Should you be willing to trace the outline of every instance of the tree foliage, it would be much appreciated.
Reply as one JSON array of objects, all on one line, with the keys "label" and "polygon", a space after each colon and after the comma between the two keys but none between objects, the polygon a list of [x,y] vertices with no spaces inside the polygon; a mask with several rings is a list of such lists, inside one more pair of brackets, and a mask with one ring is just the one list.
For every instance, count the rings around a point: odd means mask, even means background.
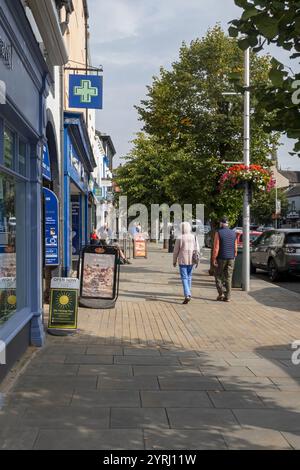
[{"label": "tree foliage", "polygon": [[[272,218],[272,214],[275,213],[276,190],[274,189],[269,193],[261,192],[256,194],[252,203],[251,212],[253,220],[260,224],[265,224],[267,225],[273,222]],[[283,190],[278,190],[277,198],[281,203],[281,214],[283,215],[287,212],[288,206],[288,200],[286,194]]]},{"label": "tree foliage", "polygon": [[[232,21],[229,30],[231,36],[237,38],[241,32],[242,38],[237,41],[242,50],[252,46],[254,53],[262,50],[265,44],[274,44],[292,53],[289,58],[298,60],[300,56],[300,1],[292,0],[234,0],[236,4],[244,10],[240,18]],[[258,123],[264,124],[265,131],[273,130],[286,133],[288,137],[298,140],[294,149],[296,154],[300,155],[300,112],[299,105],[300,73],[295,74],[289,70],[285,69],[284,65],[275,59],[272,59],[269,74],[270,84],[260,84],[257,94],[258,101],[257,114]],[[269,123],[263,123],[263,114],[265,110],[272,113],[272,118]]]},{"label": "tree foliage", "polygon": [[[117,173],[117,181],[124,192],[128,191],[136,197],[146,198],[147,202],[152,200],[145,187],[153,188],[153,183],[157,182],[155,196],[163,198],[158,202],[199,203],[205,204],[207,217],[216,219],[226,212],[234,223],[241,211],[242,203],[240,192],[218,193],[218,184],[220,177],[226,168],[224,161],[241,161],[243,157],[243,95],[226,96],[224,92],[234,92],[232,77],[239,81],[243,74],[243,53],[238,46],[237,40],[227,36],[220,27],[216,26],[208,32],[204,38],[195,40],[189,45],[183,44],[179,53],[179,60],[173,63],[169,71],[161,67],[159,77],[154,77],[146,98],[137,108],[140,119],[143,123],[144,134],[139,134],[125,164]],[[252,118],[251,162],[268,166],[271,150],[278,145],[278,135],[267,132]],[[251,53],[252,84],[256,85],[269,82],[270,61],[268,57],[260,57]],[[271,118],[269,112],[264,112],[264,120],[267,124]],[[256,106],[257,100],[255,92],[252,96],[252,108]]]}]

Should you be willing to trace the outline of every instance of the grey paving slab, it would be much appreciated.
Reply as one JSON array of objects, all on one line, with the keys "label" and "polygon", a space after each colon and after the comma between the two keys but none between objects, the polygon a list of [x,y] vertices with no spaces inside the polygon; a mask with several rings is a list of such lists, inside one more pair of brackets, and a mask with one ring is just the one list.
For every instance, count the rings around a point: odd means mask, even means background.
[{"label": "grey paving slab", "polygon": [[300,411],[300,396],[299,391],[280,391],[258,392],[258,396],[259,396],[266,407],[271,408],[283,408],[291,410]]},{"label": "grey paving slab", "polygon": [[156,348],[155,349],[145,348],[124,348],[124,355],[127,356],[160,356],[160,350]]},{"label": "grey paving slab", "polygon": [[65,362],[66,356],[67,355],[51,354],[44,354],[37,356],[34,360],[34,364],[49,364],[47,363],[56,364],[62,364]]},{"label": "grey paving slab", "polygon": [[296,366],[290,367],[286,367],[282,365],[282,367],[274,365],[270,365],[269,367],[263,367],[249,366],[249,368],[256,376],[277,377],[296,377],[300,378],[300,367]]},{"label": "grey paving slab", "polygon": [[98,378],[96,375],[92,376],[70,377],[57,376],[45,377],[35,376],[31,376],[23,375],[18,381],[14,387],[14,391],[18,391],[31,390],[33,389],[43,391],[53,390],[55,391],[79,389],[81,388],[86,389],[96,389]]},{"label": "grey paving slab", "polygon": [[154,356],[135,356],[131,355],[131,356],[127,355],[129,356],[114,356],[114,363],[117,364],[121,364],[144,365],[159,365],[157,366],[163,365],[161,366],[168,365],[180,365],[180,363],[177,357],[163,356],[165,357],[159,356],[160,357]]},{"label": "grey paving slab", "polygon": [[189,390],[204,390],[202,391],[211,390],[224,390],[218,379],[214,377],[209,377],[197,376],[195,377],[178,377],[174,378],[166,377],[158,377],[159,382],[161,390],[180,390],[184,391]]},{"label": "grey paving slab", "polygon": [[236,377],[232,378],[219,376],[218,379],[225,390],[231,391],[250,390],[256,391],[259,390],[276,390],[278,389],[276,385],[269,378],[265,377],[258,377],[254,376],[250,377]]},{"label": "grey paving slab", "polygon": [[80,365],[79,367],[78,376],[93,375],[112,377],[116,376],[119,377],[128,377],[133,375],[133,370],[131,366],[123,365]]},{"label": "grey paving slab", "polygon": [[233,412],[241,426],[252,426],[259,427],[268,428],[280,431],[300,431],[300,412],[287,411],[283,409],[271,409],[257,410],[251,409],[253,410],[233,410]]},{"label": "grey paving slab", "polygon": [[178,429],[212,429],[219,430],[239,426],[235,417],[230,410],[197,408],[167,408],[167,412],[171,428]]},{"label": "grey paving slab", "polygon": [[214,391],[212,392],[208,392],[209,397],[213,403],[216,408],[230,409],[231,408],[263,408],[264,405],[261,399],[257,396],[255,392],[231,391]]},{"label": "grey paving slab", "polygon": [[230,366],[242,366],[250,368],[255,367],[267,368],[275,366],[275,365],[280,367],[280,362],[276,360],[275,359],[271,361],[267,359],[261,358],[254,358],[256,359],[250,358],[236,358],[227,360],[227,361]]},{"label": "grey paving slab", "polygon": [[148,408],[145,407],[141,408],[111,408],[111,427],[119,429],[124,428],[154,428],[159,429],[163,427],[169,428],[169,425],[165,409],[163,408]]},{"label": "grey paving slab", "polygon": [[197,408],[203,407],[208,408],[212,407],[212,404],[208,397],[207,393],[202,391],[185,391],[183,394],[182,391],[141,391],[142,406],[149,407],[199,407]]},{"label": "grey paving slab", "polygon": [[87,347],[86,345],[71,345],[61,344],[61,339],[58,344],[54,345],[47,345],[44,350],[43,350],[38,354],[42,356],[44,355],[48,356],[49,355],[57,355],[78,354],[85,354]]},{"label": "grey paving slab", "polygon": [[24,404],[24,406],[35,406],[40,404],[49,405],[55,403],[60,406],[66,406],[70,404],[72,399],[73,394],[73,390],[62,390],[58,391],[54,389],[50,390],[32,389],[31,390],[17,391],[9,394],[8,400],[8,404],[16,405],[17,404]]},{"label": "grey paving slab", "polygon": [[291,450],[291,447],[288,442],[281,433],[275,430],[264,428],[259,428],[251,427],[253,428],[243,429],[229,430],[223,433],[224,439],[229,449],[234,450]]},{"label": "grey paving slab", "polygon": [[203,367],[201,365],[200,370],[203,374],[204,375],[212,376],[216,376],[243,377],[250,377],[255,375],[249,368],[240,366],[224,366],[217,367],[219,366]]},{"label": "grey paving slab", "polygon": [[179,359],[181,364],[184,366],[192,366],[204,368],[215,367],[228,367],[228,362],[221,358],[216,358],[214,359],[210,357],[204,357],[190,358],[180,357]]},{"label": "grey paving slab", "polygon": [[38,428],[26,428],[22,427],[12,428],[7,427],[1,432],[0,430],[0,450],[28,450],[32,449],[37,438],[39,432]]},{"label": "grey paving slab", "polygon": [[76,407],[74,406],[58,407],[53,404],[50,406],[36,406],[28,409],[22,418],[22,426],[31,427],[36,427],[44,429],[75,429],[80,426],[88,428],[94,428],[103,429],[109,427],[109,423],[110,409],[107,407]]},{"label": "grey paving slab", "polygon": [[182,350],[170,349],[166,349],[160,348],[160,354],[163,356],[167,356],[186,357],[198,357],[197,352],[195,351]]},{"label": "grey paving slab", "polygon": [[282,434],[287,441],[294,450],[300,450],[300,431],[298,432],[283,432]]},{"label": "grey paving slab", "polygon": [[99,406],[116,407],[140,407],[141,405],[140,397],[139,392],[130,390],[99,390],[95,391],[79,391],[75,392],[72,401],[71,406],[80,406],[95,407]]},{"label": "grey paving slab", "polygon": [[193,376],[201,376],[202,374],[199,369],[195,368],[179,366],[143,366],[133,366],[133,374],[136,376],[142,375],[165,376],[186,376],[184,377]]},{"label": "grey paving slab", "polygon": [[291,349],[275,350],[277,349],[261,349],[257,348],[256,353],[260,355],[261,357],[269,359],[290,359],[293,352]]},{"label": "grey paving slab", "polygon": [[65,361],[66,364],[76,364],[80,365],[85,364],[93,364],[106,365],[113,364],[113,356],[105,355],[104,356],[100,355],[80,355],[74,354],[72,355],[67,355]]},{"label": "grey paving slab", "polygon": [[86,350],[86,354],[96,355],[100,355],[102,356],[107,355],[111,356],[112,355],[123,355],[123,348],[120,346],[100,345],[96,345],[92,346],[89,346]]},{"label": "grey paving slab", "polygon": [[69,433],[58,429],[40,431],[37,441],[36,441],[34,449],[39,450],[143,450],[144,448],[143,430],[123,429],[119,430],[115,429],[105,430],[91,430],[87,428],[82,429],[76,429]]},{"label": "grey paving slab", "polygon": [[40,376],[55,376],[59,375],[66,376],[76,376],[78,371],[78,365],[52,364],[34,364],[34,363],[27,368],[26,373],[27,375]]},{"label": "grey paving slab", "polygon": [[26,410],[26,405],[22,404],[13,404],[15,405],[5,406],[0,409],[0,430],[4,430],[9,427],[18,427]]},{"label": "grey paving slab", "polygon": [[147,450],[222,450],[227,448],[227,447],[221,433],[214,430],[198,430],[176,429],[167,429],[169,430],[161,429],[153,430],[146,429],[144,432],[146,447]]},{"label": "grey paving slab", "polygon": [[135,377],[99,377],[97,388],[101,390],[102,389],[129,390],[158,390],[159,386],[158,379],[153,376],[139,376]]}]

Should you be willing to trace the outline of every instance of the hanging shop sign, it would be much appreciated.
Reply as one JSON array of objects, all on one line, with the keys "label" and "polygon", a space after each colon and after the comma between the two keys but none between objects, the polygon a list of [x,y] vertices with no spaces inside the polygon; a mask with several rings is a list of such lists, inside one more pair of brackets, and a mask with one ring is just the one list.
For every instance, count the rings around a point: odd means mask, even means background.
[{"label": "hanging shop sign", "polygon": [[43,146],[42,166],[42,174],[44,178],[50,181],[52,180],[51,173],[50,158],[48,146],[49,145],[45,144]]},{"label": "hanging shop sign", "polygon": [[140,235],[138,235],[134,237],[133,244],[133,257],[136,258],[147,258],[147,241],[144,236]]},{"label": "hanging shop sign", "polygon": [[50,309],[48,327],[50,329],[77,329],[78,315],[78,302],[79,280],[75,278],[52,278],[51,282],[50,303]]},{"label": "hanging shop sign", "polygon": [[103,77],[95,75],[81,75],[71,74],[69,77],[69,107],[72,108],[99,109],[103,109]]},{"label": "hanging shop sign", "polygon": [[45,266],[55,266],[59,265],[59,202],[57,197],[54,192],[46,188],[43,188],[45,204]]},{"label": "hanging shop sign", "polygon": [[80,289],[80,298],[93,299],[104,299],[111,300],[115,299],[117,291],[118,272],[119,262],[118,264],[119,255],[118,248],[111,246],[95,246],[91,245],[84,248],[82,252],[81,270]]},{"label": "hanging shop sign", "polygon": [[5,277],[0,279],[0,324],[5,321],[7,321],[11,314],[15,312],[17,304],[16,289],[16,277]]}]

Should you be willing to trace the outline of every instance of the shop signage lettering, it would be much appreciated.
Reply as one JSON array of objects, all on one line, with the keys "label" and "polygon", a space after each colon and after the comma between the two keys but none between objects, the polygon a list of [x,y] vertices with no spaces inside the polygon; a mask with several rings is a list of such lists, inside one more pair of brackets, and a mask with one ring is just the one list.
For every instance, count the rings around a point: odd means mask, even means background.
[{"label": "shop signage lettering", "polygon": [[75,278],[53,278],[51,282],[50,309],[48,328],[51,329],[77,329],[78,313],[78,302],[79,280]]},{"label": "shop signage lettering", "polygon": [[9,69],[12,69],[12,46],[4,42],[4,41],[0,36],[0,58]]},{"label": "shop signage lettering", "polygon": [[51,175],[50,159],[48,145],[44,144],[46,145],[43,145],[43,150],[42,167],[42,171],[43,177],[50,181],[52,180]]},{"label": "shop signage lettering", "polygon": [[45,212],[45,266],[55,266],[59,265],[59,204],[57,196],[53,192],[46,188],[44,188]]}]

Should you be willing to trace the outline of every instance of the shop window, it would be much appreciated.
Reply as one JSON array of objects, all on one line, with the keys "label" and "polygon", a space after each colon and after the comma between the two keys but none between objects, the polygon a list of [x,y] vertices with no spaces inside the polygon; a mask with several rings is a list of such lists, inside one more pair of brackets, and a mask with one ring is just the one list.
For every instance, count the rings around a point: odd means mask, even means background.
[{"label": "shop window", "polygon": [[14,162],[15,146],[15,142],[14,135],[12,131],[6,127],[4,129],[4,164],[7,168],[12,169],[14,169]]},{"label": "shop window", "polygon": [[16,187],[14,179],[1,173],[0,174],[0,326],[10,318],[15,312],[17,307],[16,288],[16,226],[17,222],[16,217]]},{"label": "shop window", "polygon": [[26,176],[26,170],[27,152],[27,147],[26,143],[25,143],[20,140],[19,140],[18,159],[18,171],[22,176]]}]

